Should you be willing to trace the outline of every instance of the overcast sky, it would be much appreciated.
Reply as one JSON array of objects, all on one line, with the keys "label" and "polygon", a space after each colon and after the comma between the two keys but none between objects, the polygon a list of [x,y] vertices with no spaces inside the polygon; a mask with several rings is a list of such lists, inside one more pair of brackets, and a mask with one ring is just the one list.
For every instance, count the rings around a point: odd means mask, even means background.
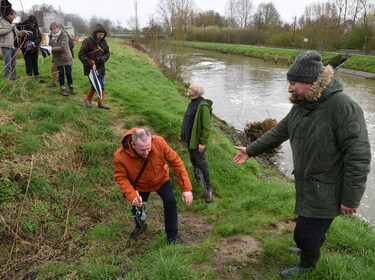
[{"label": "overcast sky", "polygon": [[[51,4],[56,8],[60,8],[65,13],[71,13],[80,15],[83,19],[90,19],[92,16],[96,16],[110,19],[116,24],[118,20],[122,26],[129,27],[129,20],[135,17],[135,0],[63,0],[59,1],[53,0],[10,0],[15,10],[22,10],[26,11],[36,4],[40,5],[44,3]],[[287,22],[292,23],[294,16],[300,17],[304,12],[305,5],[318,1],[310,0],[254,0],[256,8],[260,2],[273,2],[276,8],[280,14],[282,19]],[[159,0],[137,0],[138,12],[138,16],[140,27],[147,26],[151,15],[156,14],[156,8]],[[195,7],[204,11],[209,10],[213,10],[224,16],[227,0],[195,0]]]}]

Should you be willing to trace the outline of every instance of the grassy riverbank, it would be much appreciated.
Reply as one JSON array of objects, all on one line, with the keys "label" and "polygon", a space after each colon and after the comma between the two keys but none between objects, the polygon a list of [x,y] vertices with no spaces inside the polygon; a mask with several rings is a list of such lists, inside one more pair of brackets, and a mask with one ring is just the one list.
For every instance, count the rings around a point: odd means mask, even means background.
[{"label": "grassy riverbank", "polygon": [[[219,52],[232,54],[241,55],[269,60],[282,63],[287,63],[291,64],[297,56],[306,50],[285,49],[251,46],[242,45],[226,44],[207,43],[197,42],[193,42],[190,41],[186,42],[177,42],[180,44],[187,46],[201,49],[219,51]],[[336,66],[342,59],[342,55],[337,53],[320,52],[322,59],[324,63],[329,63]]]},{"label": "grassy riverbank", "polygon": [[341,66],[340,67],[353,70],[362,71],[371,73],[375,73],[375,56],[374,56],[373,56],[353,55]]},{"label": "grassy riverbank", "polygon": [[[211,50],[225,53],[248,56],[277,62],[278,63],[286,63],[291,64],[298,55],[306,50],[285,49],[251,46],[228,44],[221,44],[197,42],[177,42],[185,46],[207,50]],[[356,55],[350,56],[348,60],[344,64],[340,65],[343,60],[343,54],[327,52],[320,52],[324,64],[330,64],[335,67],[339,66],[343,68],[373,73],[375,73],[375,57],[371,56],[364,56]]]},{"label": "grassy riverbank", "polygon": [[[194,194],[196,199],[189,208],[181,203],[181,192],[177,186],[176,191],[180,212],[180,234],[190,244],[172,246],[166,245],[161,201],[156,194],[152,195],[149,205],[147,233],[137,241],[129,240],[128,236],[133,228],[130,206],[122,197],[113,179],[112,156],[124,131],[135,126],[146,126],[156,134],[162,135],[182,157],[190,173],[192,170],[185,147],[180,143],[178,135],[183,114],[189,101],[185,96],[186,89],[164,77],[145,55],[114,40],[110,40],[111,58],[107,64],[106,86],[108,94],[107,103],[112,110],[85,109],[83,99],[88,87],[87,78],[82,75],[82,66],[76,57],[73,74],[79,95],[66,97],[59,95],[57,88],[52,89],[31,79],[21,79],[10,85],[1,84],[0,125],[0,279],[142,279],[146,280],[187,279],[279,279],[278,271],[297,263],[298,258],[286,250],[292,245],[294,189],[290,181],[263,167],[253,159],[243,165],[235,166],[231,160],[236,153],[227,137],[218,130],[219,123],[214,123],[212,145],[207,149],[215,197],[213,204],[206,204],[200,196],[203,191],[194,183]],[[327,238],[317,270],[305,274],[303,279],[375,279],[375,235],[369,226],[354,217],[340,217],[335,220]],[[49,57],[41,66],[41,73],[49,73],[50,61]],[[20,60],[18,64],[19,76],[24,76],[24,63]]]}]

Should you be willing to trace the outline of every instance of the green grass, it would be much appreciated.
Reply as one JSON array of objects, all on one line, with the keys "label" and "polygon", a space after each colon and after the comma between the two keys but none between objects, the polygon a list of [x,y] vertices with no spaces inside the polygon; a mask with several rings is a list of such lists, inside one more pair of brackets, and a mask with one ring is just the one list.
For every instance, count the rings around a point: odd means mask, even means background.
[{"label": "green grass", "polygon": [[375,73],[375,57],[373,56],[368,56],[352,55],[354,56],[350,56],[350,58],[340,67],[355,70],[363,71],[373,73]]},{"label": "green grass", "polygon": [[[306,51],[307,50],[297,50],[291,49],[273,48],[241,45],[227,44],[205,43],[188,41],[190,42],[178,42],[178,44],[183,44],[181,45],[197,48],[217,51],[225,53],[248,56],[278,62],[283,62],[292,63],[296,59],[298,55]],[[335,66],[339,65],[342,59],[342,55],[337,53],[319,52],[321,54],[323,63],[328,64]]]},{"label": "green grass", "polygon": [[[22,279],[27,277],[35,279],[136,279],[144,280],[181,279],[279,279],[278,271],[297,263],[298,259],[286,250],[293,245],[292,234],[293,228],[294,186],[288,179],[280,177],[272,170],[268,170],[252,159],[238,167],[231,161],[236,152],[228,138],[216,129],[220,124],[215,121],[212,133],[212,142],[207,153],[215,196],[214,203],[206,204],[200,196],[202,189],[193,182],[195,200],[189,208],[181,203],[181,191],[177,186],[175,192],[181,214],[180,229],[183,238],[199,237],[188,245],[169,246],[166,241],[162,216],[162,207],[156,198],[149,203],[149,225],[146,235],[136,241],[127,238],[134,227],[129,203],[123,198],[113,178],[113,156],[125,131],[135,126],[149,127],[153,133],[163,136],[182,158],[190,175],[192,170],[186,148],[179,140],[180,124],[189,101],[185,96],[185,86],[170,81],[154,66],[146,55],[110,39],[111,57],[107,64],[106,86],[107,90],[107,103],[112,110],[88,109],[84,107],[84,97],[89,87],[87,77],[82,75],[82,66],[76,57],[73,69],[74,82],[78,92],[76,96],[62,97],[57,90],[47,87],[48,77],[44,78],[45,83],[38,84],[34,80],[22,79],[3,88],[0,106],[0,249],[0,278]],[[317,270],[305,274],[303,279],[374,279],[375,235],[371,227],[354,217],[339,217],[333,224],[328,235]],[[259,243],[260,249],[252,254],[255,261],[248,261],[246,257],[227,263],[217,263],[218,242],[237,234],[252,235]],[[18,258],[10,257],[17,227],[19,238],[16,249],[19,253]],[[48,75],[51,61],[48,57],[40,67],[40,73]],[[24,75],[24,64],[21,58],[18,62],[18,76]],[[17,225],[18,212],[21,216]],[[291,226],[282,227],[285,222]]]}]

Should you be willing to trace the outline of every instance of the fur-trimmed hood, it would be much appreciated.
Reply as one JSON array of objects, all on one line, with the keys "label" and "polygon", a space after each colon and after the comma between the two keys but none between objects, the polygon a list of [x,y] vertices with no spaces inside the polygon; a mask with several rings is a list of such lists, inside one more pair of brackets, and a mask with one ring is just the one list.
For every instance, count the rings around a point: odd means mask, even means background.
[{"label": "fur-trimmed hood", "polygon": [[[322,93],[326,87],[330,84],[333,78],[334,72],[334,71],[331,65],[328,65],[323,68],[323,70],[319,75],[317,79],[312,85],[306,92],[305,94],[305,98],[307,102],[315,102],[319,100],[322,96]],[[289,99],[292,103],[296,103],[297,104],[302,102],[298,100],[294,94],[292,94]]]}]

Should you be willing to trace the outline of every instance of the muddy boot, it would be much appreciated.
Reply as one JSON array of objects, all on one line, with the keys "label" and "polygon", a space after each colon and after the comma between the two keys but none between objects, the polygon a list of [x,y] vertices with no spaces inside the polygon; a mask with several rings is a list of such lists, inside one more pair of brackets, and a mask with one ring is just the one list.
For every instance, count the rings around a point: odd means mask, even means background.
[{"label": "muddy boot", "polygon": [[69,87],[71,94],[77,94],[77,92],[74,87],[75,86],[71,84],[70,86],[69,84]]},{"label": "muddy boot", "polygon": [[110,108],[110,106],[103,104],[98,104],[98,108],[109,110]]},{"label": "muddy boot", "polygon": [[138,226],[136,226],[132,232],[131,231],[130,238],[135,239],[137,239],[141,234],[145,232],[146,231],[142,228]]},{"label": "muddy boot", "polygon": [[207,203],[211,203],[213,199],[212,196],[213,198],[212,194],[212,190],[210,189],[206,189],[205,192],[205,202]]},{"label": "muddy boot", "polygon": [[288,278],[296,274],[306,272],[315,269],[320,254],[308,255],[302,253],[300,260],[300,263],[296,266],[280,272],[280,276],[284,278]]},{"label": "muddy boot", "polygon": [[168,244],[187,244],[184,240],[183,241],[179,235],[178,235],[174,237],[168,237],[167,240]]},{"label": "muddy boot", "polygon": [[61,86],[60,89],[60,94],[64,96],[68,96],[69,95],[67,91],[66,92],[66,87],[65,86]]},{"label": "muddy boot", "polygon": [[85,100],[85,106],[88,108],[92,108],[93,106],[91,102],[92,101]]}]

